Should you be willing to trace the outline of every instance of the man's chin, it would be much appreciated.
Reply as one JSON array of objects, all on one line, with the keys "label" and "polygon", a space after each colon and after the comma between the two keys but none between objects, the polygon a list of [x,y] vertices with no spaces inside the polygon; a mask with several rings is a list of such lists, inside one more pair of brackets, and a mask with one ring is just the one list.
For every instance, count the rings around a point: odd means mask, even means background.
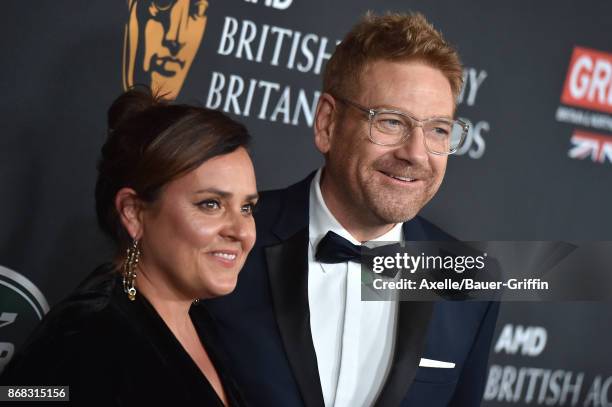
[{"label": "man's chin", "polygon": [[414,212],[398,214],[396,213],[391,214],[385,213],[387,214],[381,214],[380,216],[381,218],[384,222],[384,224],[392,224],[403,223],[408,221],[414,218],[418,213],[418,211]]},{"label": "man's chin", "polygon": [[429,200],[422,202],[410,201],[406,199],[403,200],[398,198],[397,196],[391,199],[385,199],[381,196],[382,199],[377,199],[378,202],[374,202],[375,211],[373,211],[380,220],[385,224],[402,223],[414,218]]}]

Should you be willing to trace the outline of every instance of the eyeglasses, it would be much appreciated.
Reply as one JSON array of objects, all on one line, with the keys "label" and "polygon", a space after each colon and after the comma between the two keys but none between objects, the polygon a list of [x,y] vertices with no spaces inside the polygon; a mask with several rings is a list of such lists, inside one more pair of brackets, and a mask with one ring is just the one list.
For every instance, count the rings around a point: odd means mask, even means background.
[{"label": "eyeglasses", "polygon": [[443,118],[432,118],[420,120],[400,111],[387,109],[377,109],[367,108],[351,101],[334,96],[334,98],[367,114],[369,122],[369,139],[372,143],[383,146],[397,146],[405,143],[417,126],[423,129],[425,147],[428,152],[435,155],[449,155],[455,153],[461,146],[469,130],[469,125],[462,121]]}]

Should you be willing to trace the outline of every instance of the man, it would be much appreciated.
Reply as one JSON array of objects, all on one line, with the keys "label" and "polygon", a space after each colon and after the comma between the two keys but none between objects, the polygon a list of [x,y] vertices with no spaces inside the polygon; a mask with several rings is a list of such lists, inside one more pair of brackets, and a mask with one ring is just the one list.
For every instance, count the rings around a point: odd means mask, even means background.
[{"label": "man", "polygon": [[126,25],[123,62],[123,83],[125,89],[137,84],[145,84],[155,91],[159,91],[169,99],[175,99],[179,94],[201,42],[205,30],[207,19],[205,14],[209,2],[205,0],[165,0],[161,1],[145,0],[129,0],[129,20]]},{"label": "man", "polygon": [[327,259],[322,253],[330,240],[358,245],[366,241],[447,240],[452,238],[416,214],[435,195],[443,179],[448,156],[458,148],[467,128],[460,122],[451,120],[462,81],[462,68],[457,55],[421,14],[405,15],[365,16],[338,46],[324,72],[324,91],[318,104],[314,126],[316,146],[325,157],[325,167],[289,189],[262,193],[256,221],[258,239],[233,295],[207,303],[219,325],[239,386],[256,406],[478,406],[481,401],[489,348],[498,311],[497,303],[360,301],[360,265],[355,260]]}]

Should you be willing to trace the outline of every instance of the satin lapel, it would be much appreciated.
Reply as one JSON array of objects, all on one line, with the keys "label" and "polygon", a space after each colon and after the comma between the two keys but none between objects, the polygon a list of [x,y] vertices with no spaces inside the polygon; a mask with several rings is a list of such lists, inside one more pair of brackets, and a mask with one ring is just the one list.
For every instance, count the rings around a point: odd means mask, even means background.
[{"label": "satin lapel", "polygon": [[[425,345],[425,340],[429,322],[433,312],[434,302],[423,302],[399,301],[394,357],[391,368],[382,391],[375,405],[377,407],[398,406],[406,395],[414,379]],[[412,241],[421,241],[428,240],[427,230],[418,217],[403,224],[403,235],[405,240]]]},{"label": "satin lapel", "polygon": [[306,227],[296,233],[282,243],[265,248],[274,309],[285,350],[291,367],[299,387],[303,401],[307,407],[317,407],[324,406],[324,402],[318,372],[318,367],[310,327],[310,317],[308,301],[308,228]]},{"label": "satin lapel", "polygon": [[392,366],[382,391],[375,405],[377,407],[398,406],[406,395],[414,379],[424,347],[428,324],[433,310],[434,302],[412,302],[404,301],[399,303],[395,348]]}]

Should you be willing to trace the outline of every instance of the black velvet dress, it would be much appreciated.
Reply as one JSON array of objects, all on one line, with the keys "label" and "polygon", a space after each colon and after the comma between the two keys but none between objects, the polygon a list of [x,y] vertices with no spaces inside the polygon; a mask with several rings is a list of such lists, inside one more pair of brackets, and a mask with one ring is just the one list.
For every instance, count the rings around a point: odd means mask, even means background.
[{"label": "black velvet dress", "polygon": [[[70,385],[70,402],[63,404],[75,406],[223,406],[221,401],[206,378],[151,305],[141,294],[130,302],[122,289],[121,278],[108,264],[98,268],[77,288],[76,292],[53,308],[7,366],[0,379],[1,385]],[[190,314],[199,336],[219,374],[230,406],[244,406],[245,402],[229,373],[216,334],[213,321],[202,304],[191,306]]]}]

